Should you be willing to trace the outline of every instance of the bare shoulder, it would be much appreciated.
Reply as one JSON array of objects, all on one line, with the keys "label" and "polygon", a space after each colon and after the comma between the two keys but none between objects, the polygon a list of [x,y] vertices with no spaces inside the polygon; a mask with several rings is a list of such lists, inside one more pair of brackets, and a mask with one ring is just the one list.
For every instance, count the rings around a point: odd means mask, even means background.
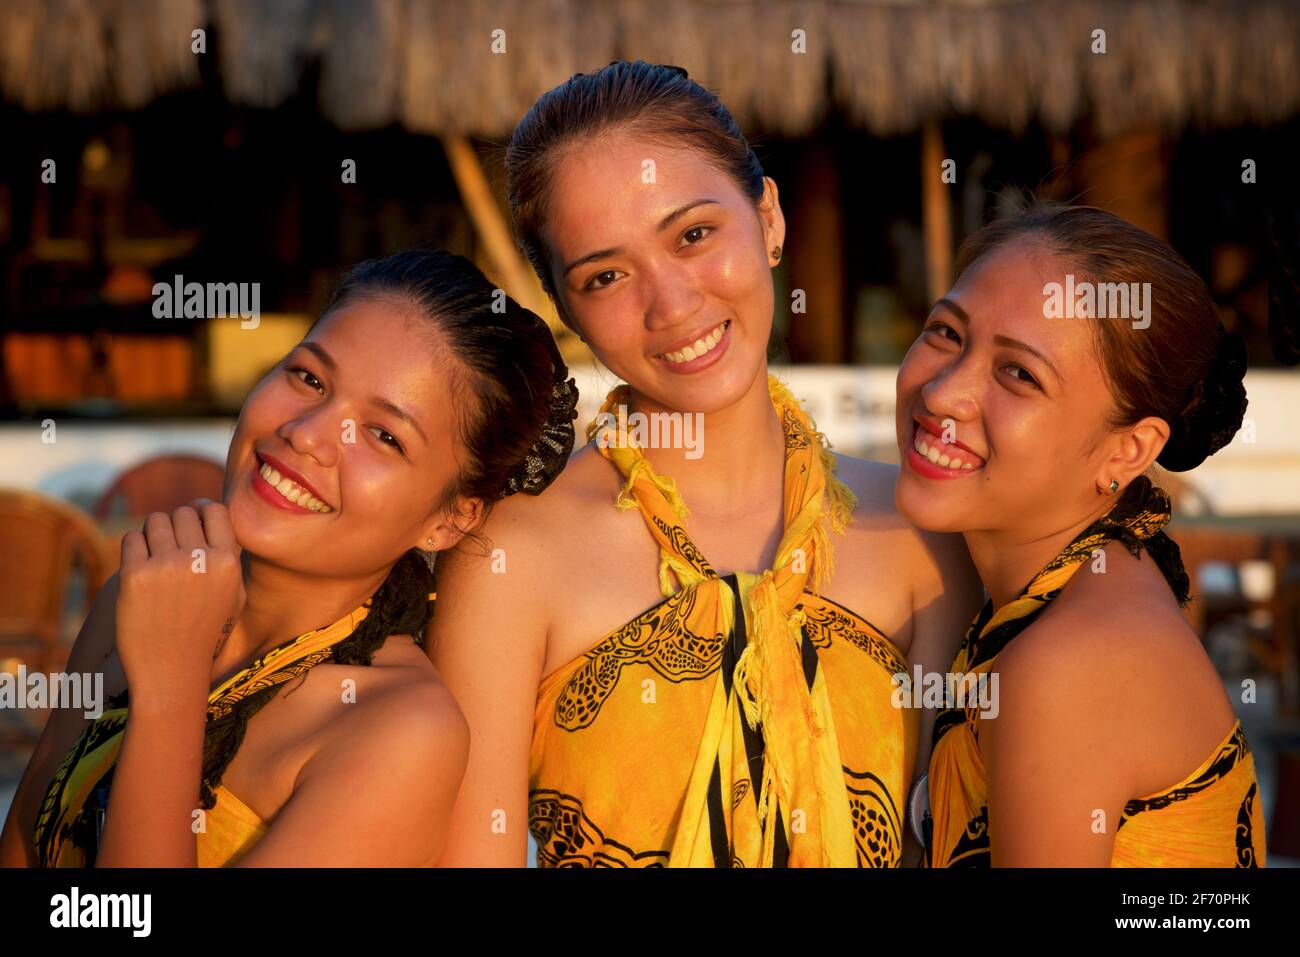
[{"label": "bare shoulder", "polygon": [[348,726],[342,737],[346,740],[363,740],[371,743],[383,740],[400,746],[418,748],[415,753],[427,756],[441,755],[462,761],[468,746],[469,729],[459,705],[431,662],[407,635],[391,636],[369,665],[329,665],[328,686],[350,688],[355,711],[343,725]]},{"label": "bare shoulder", "polygon": [[[335,697],[330,725],[290,783],[289,792],[274,814],[270,833],[248,857],[245,865],[321,864],[359,866],[414,865],[433,859],[440,851],[452,807],[469,759],[469,730],[461,711],[431,666],[381,660],[378,654],[373,665],[336,669],[334,677],[344,674],[359,679],[368,671],[369,683],[357,686],[354,703],[340,705]],[[381,653],[394,644],[412,647],[407,636],[392,636]],[[321,665],[307,677],[316,678]]]},{"label": "bare shoulder", "polygon": [[894,489],[898,473],[897,466],[832,452],[836,477],[851,489],[857,498],[855,518],[878,515],[902,522],[894,503]]},{"label": "bare shoulder", "polygon": [[[496,503],[475,538],[489,553],[498,548],[523,550],[524,554],[554,552],[564,548],[579,526],[575,520],[589,521],[595,505],[608,505],[618,490],[617,474],[592,445],[587,445],[575,452],[564,469],[540,495],[513,495]],[[455,549],[462,561],[484,550],[471,541]]]},{"label": "bare shoulder", "polygon": [[413,675],[404,676],[404,680],[393,683],[371,699],[366,710],[358,711],[362,721],[382,722],[387,728],[404,729],[410,733],[436,732],[445,741],[452,740],[462,746],[468,743],[468,726],[461,710],[450,691],[433,670],[417,678]]},{"label": "bare shoulder", "polygon": [[[1058,727],[1087,725],[1087,740],[1081,747],[1104,747],[1134,780],[1134,793],[1148,793],[1177,780],[1204,757],[1235,719],[1219,677],[1194,631],[1188,626],[1167,584],[1149,555],[1134,556],[1113,542],[1104,549],[1105,560],[1085,562],[1051,606],[996,658],[1004,708],[999,723],[1012,728],[1030,721]],[[1083,729],[1073,728],[1071,736],[1079,739]]]},{"label": "bare shoulder", "polygon": [[894,496],[899,466],[832,453],[836,462],[836,474],[858,497],[851,528],[858,535],[871,534],[873,550],[887,549],[891,560],[904,562],[918,591],[937,594],[943,591],[942,582],[962,586],[966,591],[976,590],[977,578],[961,534],[925,531],[910,523],[898,510]]},{"label": "bare shoulder", "polygon": [[1052,605],[999,657],[1003,671],[1031,666],[1096,678],[1109,674],[1102,687],[1077,690],[1083,694],[1128,696],[1131,681],[1147,684],[1145,697],[1150,697],[1150,681],[1157,672],[1179,672],[1185,680],[1193,678],[1207,660],[1198,638],[1184,619],[1170,590],[1149,555],[1133,556],[1123,546],[1112,542],[1097,556],[1082,565]]},{"label": "bare shoulder", "polygon": [[488,616],[536,625],[531,634],[542,645],[557,602],[557,587],[574,560],[592,540],[600,540],[600,530],[592,528],[593,518],[614,510],[590,508],[604,490],[606,505],[618,491],[607,491],[612,468],[588,445],[573,455],[563,471],[539,496],[514,495],[495,503],[480,529],[437,558],[438,607],[434,617],[432,650],[436,651],[449,631],[473,640],[479,647],[500,637],[517,650],[519,641],[529,638],[516,630],[510,635],[468,634],[467,621],[486,622]]},{"label": "bare shoulder", "polygon": [[[606,506],[621,487],[621,480],[617,471],[593,443],[586,443],[573,453],[565,467],[550,485],[540,495],[533,498],[533,506],[530,510],[538,522],[566,522],[576,510],[586,510],[593,505]],[[526,496],[515,496],[514,499],[522,499]]]}]

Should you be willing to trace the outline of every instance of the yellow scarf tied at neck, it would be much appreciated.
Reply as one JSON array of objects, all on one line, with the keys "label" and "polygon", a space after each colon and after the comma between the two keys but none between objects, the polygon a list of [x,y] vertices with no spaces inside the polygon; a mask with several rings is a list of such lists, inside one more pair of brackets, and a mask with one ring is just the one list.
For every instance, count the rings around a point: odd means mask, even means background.
[{"label": "yellow scarf tied at neck", "polygon": [[[769,375],[769,394],[782,424],[786,442],[783,501],[784,529],[773,567],[761,574],[737,573],[747,640],[731,675],[719,673],[687,789],[669,861],[670,866],[714,866],[715,860],[707,803],[712,779],[719,774],[722,794],[736,797],[723,805],[734,866],[772,867],[777,827],[783,828],[790,851],[789,866],[857,866],[854,829],[826,681],[819,667],[810,689],[803,670],[803,614],[795,609],[805,589],[814,592],[833,571],[832,551],[824,518],[841,534],[851,518],[856,496],[834,476],[834,460],[823,436],[783,384]],[[604,414],[588,428],[588,435],[626,479],[615,504],[620,509],[639,508],[660,549],[660,587],[666,598],[687,587],[693,591],[686,625],[694,635],[730,635],[736,611],[732,590],[691,544],[682,523],[688,512],[673,480],[656,474],[640,448],[620,438]],[[742,799],[752,785],[741,722],[762,733],[764,762],[758,801]],[[625,384],[610,391],[600,411],[613,414],[620,405],[630,406],[630,390]]]}]

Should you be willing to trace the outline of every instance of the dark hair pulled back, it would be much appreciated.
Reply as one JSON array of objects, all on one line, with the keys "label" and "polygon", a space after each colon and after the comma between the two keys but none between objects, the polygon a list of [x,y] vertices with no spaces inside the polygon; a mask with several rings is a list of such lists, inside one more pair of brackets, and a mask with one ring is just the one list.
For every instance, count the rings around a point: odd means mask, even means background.
[{"label": "dark hair pulled back", "polygon": [[579,73],[541,96],[518,123],[506,151],[507,193],[515,235],[549,294],[556,294],[542,232],[547,216],[547,202],[555,169],[567,148],[613,131],[643,134],[658,141],[669,139],[696,151],[732,179],[741,193],[757,204],[765,191],[762,166],[731,114],[716,95],[689,78],[686,69],[638,61],[616,61],[593,73]]},{"label": "dark hair pulled back", "polygon": [[[577,391],[548,327],[541,318],[504,295],[467,259],[444,251],[410,250],[357,264],[338,285],[321,316],[362,297],[386,298],[415,307],[417,314],[429,323],[433,340],[445,349],[446,363],[430,373],[450,376],[457,407],[463,468],[444,495],[444,503],[458,496],[481,499],[488,505],[517,492],[539,494],[562,470],[574,445]],[[332,647],[332,662],[369,665],[375,653],[392,634],[410,634],[420,644],[433,610],[429,597],[435,590],[434,567],[424,552],[413,548],[402,555],[371,599],[368,615],[350,636]],[[248,720],[275,697],[281,685],[255,692],[222,717],[208,723],[205,735],[201,795],[204,809],[215,805],[215,789],[242,742]]]},{"label": "dark hair pulled back", "polygon": [[1110,418],[1112,427],[1124,428],[1149,415],[1163,419],[1170,427],[1170,437],[1156,461],[1170,471],[1189,471],[1229,442],[1241,427],[1247,402],[1243,379],[1246,369],[1246,348],[1240,336],[1224,330],[1217,317],[1214,303],[1202,279],[1167,243],[1101,208],[1039,203],[1012,217],[994,221],[971,235],[962,245],[957,262],[958,275],[995,250],[1018,238],[1036,238],[1072,265],[1081,278],[1096,283],[1150,283],[1150,324],[1143,329],[1121,319],[1096,320],[1098,354],[1111,386],[1113,408]]}]

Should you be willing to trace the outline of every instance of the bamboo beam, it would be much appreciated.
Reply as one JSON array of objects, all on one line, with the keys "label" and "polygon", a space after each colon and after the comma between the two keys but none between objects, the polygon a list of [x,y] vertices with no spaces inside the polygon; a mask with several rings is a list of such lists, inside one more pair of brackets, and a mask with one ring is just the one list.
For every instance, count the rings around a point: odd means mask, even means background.
[{"label": "bamboo beam", "polygon": [[583,342],[562,323],[553,303],[542,287],[534,271],[515,245],[505,216],[492,192],[487,176],[471,144],[466,137],[448,135],[441,138],[456,183],[471,220],[504,289],[509,296],[544,319],[554,335],[567,364],[581,363],[592,364],[594,358]]}]

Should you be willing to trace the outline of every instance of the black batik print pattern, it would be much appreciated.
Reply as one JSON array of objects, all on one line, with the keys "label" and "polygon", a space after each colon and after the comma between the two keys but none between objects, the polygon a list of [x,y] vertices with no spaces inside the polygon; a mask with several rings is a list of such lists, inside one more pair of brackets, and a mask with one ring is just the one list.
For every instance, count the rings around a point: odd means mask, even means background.
[{"label": "black batik print pattern", "polygon": [[687,623],[697,600],[697,591],[695,587],[682,590],[607,637],[585,655],[585,659],[561,689],[555,704],[554,719],[557,726],[569,731],[577,731],[589,726],[596,718],[603,704],[614,690],[625,667],[643,663],[669,681],[679,682],[706,678],[718,669],[726,639],[724,634],[699,635],[691,631]]},{"label": "black batik print pattern", "polygon": [[562,867],[662,867],[668,864],[669,850],[637,851],[606,835],[586,814],[581,801],[577,797],[552,790],[539,790],[530,791],[530,813],[529,828],[538,845],[537,856],[539,866]]},{"label": "black batik print pattern", "polygon": [[879,638],[879,629],[875,629],[876,634],[861,628],[857,622],[866,620],[853,613],[823,604],[799,604],[799,608],[805,615],[805,633],[819,651],[829,647],[834,639],[846,641],[868,655],[891,675],[908,672],[907,663],[896,651],[891,644]]},{"label": "black batik print pattern", "polygon": [[1238,868],[1259,868],[1259,862],[1256,856],[1253,837],[1253,806],[1257,793],[1257,783],[1252,783],[1238,812],[1235,835]]},{"label": "black batik print pattern", "polygon": [[902,822],[898,808],[886,785],[875,775],[868,772],[856,772],[846,766],[844,769],[856,842],[859,867],[883,868],[897,866],[901,856],[902,838]]}]

